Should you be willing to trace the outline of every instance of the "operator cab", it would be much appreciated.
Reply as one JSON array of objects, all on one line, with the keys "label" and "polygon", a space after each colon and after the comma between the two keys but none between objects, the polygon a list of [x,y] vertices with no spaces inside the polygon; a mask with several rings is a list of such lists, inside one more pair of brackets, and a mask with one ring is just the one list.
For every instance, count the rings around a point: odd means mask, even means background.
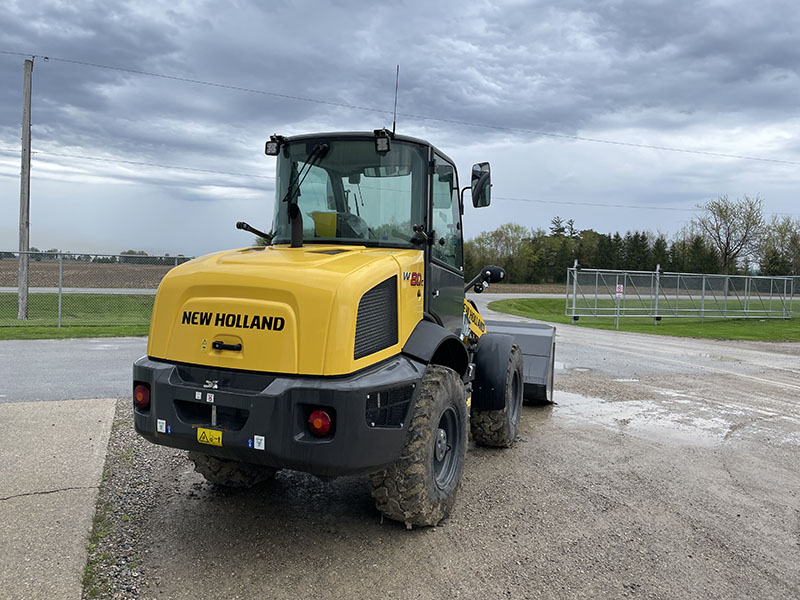
[{"label": "operator cab", "polygon": [[[462,325],[464,280],[463,235],[461,219],[463,204],[454,162],[426,141],[392,133],[383,129],[371,133],[330,133],[285,137],[274,135],[266,144],[266,153],[277,157],[275,203],[271,244],[297,248],[307,244],[403,248],[425,251],[426,312],[442,325],[454,331]],[[488,206],[490,195],[489,163],[478,163],[473,168],[473,206]]]}]

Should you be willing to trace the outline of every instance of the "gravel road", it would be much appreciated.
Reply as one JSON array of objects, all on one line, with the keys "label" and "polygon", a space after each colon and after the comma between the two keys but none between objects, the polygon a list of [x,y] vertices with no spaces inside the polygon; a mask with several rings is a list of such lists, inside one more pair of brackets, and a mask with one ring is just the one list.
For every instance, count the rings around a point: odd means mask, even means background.
[{"label": "gravel road", "polygon": [[[624,598],[800,598],[800,428],[800,344],[743,343],[668,338],[558,326],[555,406],[524,407],[518,443],[509,451],[471,447],[455,513],[438,528],[408,530],[379,516],[373,506],[364,477],[325,481],[296,472],[280,472],[275,480],[245,491],[217,489],[203,481],[180,452],[147,444],[133,433],[128,400],[119,402],[99,508],[108,532],[91,553],[95,590],[117,598]],[[481,313],[498,319],[484,306],[492,297],[480,298]]]}]

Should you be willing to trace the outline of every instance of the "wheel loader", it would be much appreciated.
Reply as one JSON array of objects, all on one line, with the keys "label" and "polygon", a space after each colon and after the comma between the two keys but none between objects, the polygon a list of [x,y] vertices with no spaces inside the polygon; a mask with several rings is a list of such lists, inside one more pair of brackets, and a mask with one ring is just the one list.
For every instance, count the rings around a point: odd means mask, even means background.
[{"label": "wheel loader", "polygon": [[137,432],[151,442],[186,450],[197,471],[215,485],[250,486],[273,475],[278,469],[293,469],[325,477],[352,474],[367,474],[378,511],[409,527],[436,525],[452,511],[460,483],[470,436],[477,445],[511,447],[518,430],[523,400],[552,401],[554,328],[545,326],[485,322],[464,294],[504,280],[505,272],[497,266],[485,266],[472,281],[465,282],[462,225],[465,192],[469,191],[473,209],[490,206],[491,180],[489,163],[473,165],[470,186],[460,189],[455,163],[428,142],[381,129],[364,133],[351,132],[271,137],[264,150],[277,159],[273,225],[268,234],[240,221],[237,227],[260,236],[265,244],[200,257],[174,268],[162,280],[155,299],[146,355],[133,364],[134,421]]}]

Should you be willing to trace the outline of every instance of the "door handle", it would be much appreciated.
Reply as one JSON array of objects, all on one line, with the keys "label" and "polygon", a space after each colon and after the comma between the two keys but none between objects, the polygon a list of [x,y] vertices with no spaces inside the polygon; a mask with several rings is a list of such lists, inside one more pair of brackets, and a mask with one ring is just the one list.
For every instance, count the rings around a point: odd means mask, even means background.
[{"label": "door handle", "polygon": [[227,344],[223,342],[219,341],[214,341],[212,344],[212,348],[215,350],[236,351],[237,352],[242,350],[242,343],[232,344]]}]

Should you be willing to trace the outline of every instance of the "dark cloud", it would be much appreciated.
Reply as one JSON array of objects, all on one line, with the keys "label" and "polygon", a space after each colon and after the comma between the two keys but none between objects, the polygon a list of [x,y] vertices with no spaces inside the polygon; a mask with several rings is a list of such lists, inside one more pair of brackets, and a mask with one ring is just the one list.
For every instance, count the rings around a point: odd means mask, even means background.
[{"label": "dark cloud", "polygon": [[[47,63],[38,57],[34,75],[34,149],[261,175],[271,175],[272,163],[262,153],[268,134],[341,129],[370,129],[391,124],[396,64],[400,64],[399,125],[401,132],[428,137],[454,158],[505,160],[495,185],[509,196],[539,193],[524,176],[548,177],[547,198],[591,197],[595,192],[652,205],[708,196],[732,181],[743,186],[783,175],[756,164],[675,156],[658,152],[541,139],[545,146],[531,144],[537,136],[507,129],[599,137],[736,154],[767,155],[794,161],[799,155],[795,120],[800,46],[796,42],[800,16],[793,3],[781,2],[523,1],[440,2],[400,1],[389,5],[342,0],[312,5],[241,0],[233,2],[10,2],[0,26],[0,49],[55,57]],[[70,173],[68,184],[78,190],[80,177],[91,175],[159,191],[164,198],[224,203],[222,188],[247,196],[263,189],[267,215],[270,180],[238,181],[230,176],[177,173],[42,155],[38,158]],[[23,56],[0,55],[0,147],[18,145]],[[267,92],[256,93],[82,65],[59,58]],[[4,174],[13,171],[14,156],[0,155]],[[40,172],[42,177],[57,177],[58,170]],[[11,196],[11,180],[1,188]],[[539,210],[530,217],[546,221]],[[81,193],[93,194],[90,183]]]}]

